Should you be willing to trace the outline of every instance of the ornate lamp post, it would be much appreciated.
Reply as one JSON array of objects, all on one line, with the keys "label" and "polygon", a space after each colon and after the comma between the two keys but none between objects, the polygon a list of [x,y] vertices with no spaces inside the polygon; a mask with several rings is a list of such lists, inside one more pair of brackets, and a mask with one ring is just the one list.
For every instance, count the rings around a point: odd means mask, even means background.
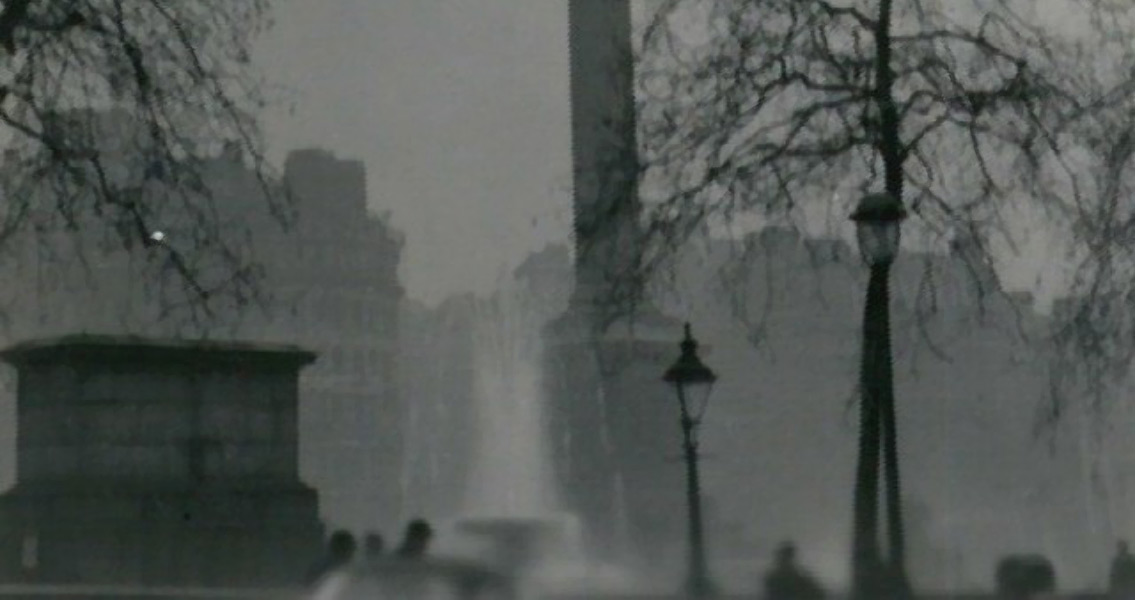
[{"label": "ornate lamp post", "polygon": [[701,506],[696,430],[707,405],[709,396],[716,378],[716,374],[702,362],[697,353],[697,342],[692,338],[690,326],[687,322],[684,326],[684,338],[680,345],[681,351],[679,358],[664,374],[663,379],[675,387],[680,410],[680,422],[683,435],[683,446],[687,475],[688,526],[689,544],[687,590],[695,599],[713,595],[714,587],[710,581],[706,561]]},{"label": "ornate lamp post", "polygon": [[[907,214],[899,200],[888,194],[873,194],[863,198],[850,218],[856,223],[858,243],[862,256],[870,271],[864,317],[860,377],[860,422],[858,460],[855,483],[852,570],[852,596],[855,600],[898,599],[911,597],[905,569],[904,548],[889,321],[889,269],[900,247],[900,224]],[[880,462],[884,470],[888,558],[884,559],[880,546],[878,526],[878,491]]]}]

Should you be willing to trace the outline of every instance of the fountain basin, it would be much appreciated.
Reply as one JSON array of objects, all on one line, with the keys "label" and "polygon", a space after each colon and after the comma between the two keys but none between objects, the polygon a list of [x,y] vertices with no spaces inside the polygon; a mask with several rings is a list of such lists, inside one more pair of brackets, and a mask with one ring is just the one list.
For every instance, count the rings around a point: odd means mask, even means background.
[{"label": "fountain basin", "polygon": [[456,528],[459,532],[486,540],[490,543],[492,556],[489,558],[502,569],[512,573],[524,571],[534,566],[554,551],[557,544],[563,542],[565,535],[564,523],[552,519],[530,518],[489,517],[463,519],[456,524]]}]

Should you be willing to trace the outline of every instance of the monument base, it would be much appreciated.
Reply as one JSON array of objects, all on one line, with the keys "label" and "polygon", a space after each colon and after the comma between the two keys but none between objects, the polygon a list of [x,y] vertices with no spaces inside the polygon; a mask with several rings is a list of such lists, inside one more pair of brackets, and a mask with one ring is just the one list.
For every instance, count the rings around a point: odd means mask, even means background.
[{"label": "monument base", "polygon": [[315,491],[302,485],[248,489],[201,489],[135,492],[119,489],[31,489],[19,486],[0,497],[0,578],[12,582],[151,585],[170,586],[267,587],[300,585],[304,573],[320,554],[323,535]]},{"label": "monument base", "polygon": [[672,460],[680,443],[679,415],[673,389],[662,381],[662,375],[677,356],[682,324],[650,306],[642,306],[633,316],[596,328],[593,311],[578,302],[545,329],[545,380],[556,480],[566,509],[580,516],[586,556],[599,561],[641,571],[662,559],[673,544],[682,541],[685,521],[684,472],[680,462]]}]

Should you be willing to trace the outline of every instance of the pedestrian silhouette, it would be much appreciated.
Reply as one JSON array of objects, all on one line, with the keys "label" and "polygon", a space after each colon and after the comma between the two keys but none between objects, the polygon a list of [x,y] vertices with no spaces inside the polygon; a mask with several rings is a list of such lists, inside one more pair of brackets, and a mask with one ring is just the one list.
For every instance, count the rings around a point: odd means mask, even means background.
[{"label": "pedestrian silhouette", "polygon": [[772,569],[765,577],[765,600],[820,600],[824,598],[824,592],[814,578],[796,565],[796,547],[790,542],[785,542],[777,550],[775,563]]},{"label": "pedestrian silhouette", "polygon": [[406,529],[402,543],[397,552],[398,558],[415,560],[424,558],[428,550],[429,544],[433,536],[433,532],[432,528],[425,520],[419,519],[415,519],[409,523]]},{"label": "pedestrian silhouette", "polygon": [[306,582],[309,587],[317,586],[331,574],[345,569],[350,566],[356,551],[356,542],[352,534],[344,530],[337,530],[329,538],[326,552],[309,571],[306,578]]},{"label": "pedestrian silhouette", "polygon": [[1024,600],[1054,593],[1056,588],[1056,577],[1053,565],[1047,558],[1041,555],[1012,555],[1004,558],[997,564],[996,575],[998,597],[1008,600]]},{"label": "pedestrian silhouette", "polygon": [[1109,593],[1112,598],[1135,599],[1135,557],[1131,553],[1126,541],[1118,541],[1116,554],[1111,563],[1109,582]]},{"label": "pedestrian silhouette", "polygon": [[368,562],[373,562],[382,558],[385,551],[385,541],[381,534],[374,532],[368,532],[364,538],[364,559]]},{"label": "pedestrian silhouette", "polygon": [[423,519],[415,519],[407,525],[401,544],[395,554],[396,562],[400,565],[395,573],[388,580],[386,589],[390,597],[411,600],[421,600],[432,596],[431,592],[436,586],[437,582],[426,555],[433,535],[432,527]]}]

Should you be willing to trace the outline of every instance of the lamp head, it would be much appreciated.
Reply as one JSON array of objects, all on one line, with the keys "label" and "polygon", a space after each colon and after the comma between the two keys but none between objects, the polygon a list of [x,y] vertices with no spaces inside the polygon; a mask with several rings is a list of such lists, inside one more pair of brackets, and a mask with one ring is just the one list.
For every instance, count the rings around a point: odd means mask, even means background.
[{"label": "lamp head", "polygon": [[681,350],[678,360],[663,374],[663,380],[675,386],[679,401],[683,406],[683,411],[690,410],[695,422],[699,421],[708,405],[708,401],[713,385],[717,378],[716,374],[702,362],[697,352],[698,343],[692,337],[690,326],[688,322],[684,326],[684,337],[680,345]]},{"label": "lamp head", "polygon": [[850,217],[856,224],[858,244],[864,261],[871,266],[890,265],[899,251],[901,223],[906,217],[907,213],[901,202],[889,194],[881,193],[864,196]]},{"label": "lamp head", "polygon": [[702,362],[697,353],[698,342],[692,338],[690,323],[685,323],[684,328],[684,337],[680,345],[681,351],[679,358],[664,374],[663,379],[668,382],[677,385],[686,385],[704,383],[713,383],[716,379],[716,374]]}]

